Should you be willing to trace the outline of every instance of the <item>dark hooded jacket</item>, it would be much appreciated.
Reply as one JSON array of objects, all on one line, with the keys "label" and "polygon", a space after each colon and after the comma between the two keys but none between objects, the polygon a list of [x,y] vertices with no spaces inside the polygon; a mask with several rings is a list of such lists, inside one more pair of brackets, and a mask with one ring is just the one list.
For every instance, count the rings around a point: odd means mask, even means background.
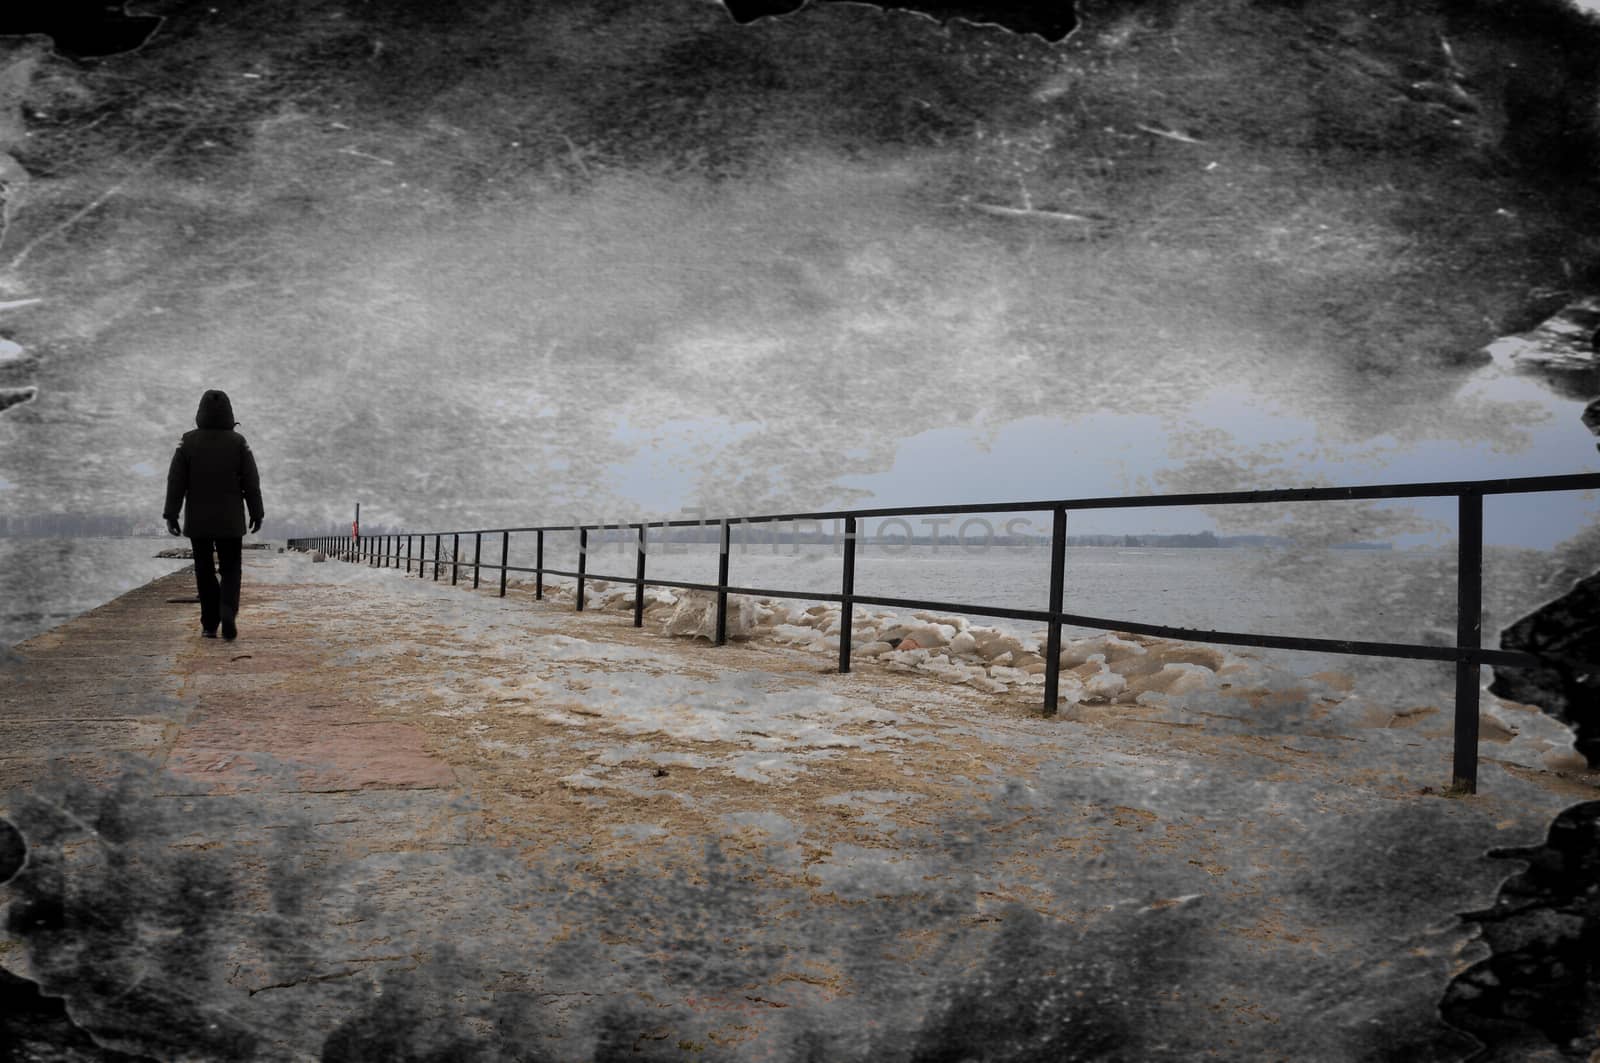
[{"label": "dark hooded jacket", "polygon": [[214,538],[243,537],[246,531],[245,506],[253,523],[264,517],[257,466],[245,438],[236,431],[230,399],[220,390],[207,390],[201,398],[196,418],[197,429],[184,433],[169,465],[164,520],[176,520],[181,507],[184,516],[183,533],[189,537]]}]

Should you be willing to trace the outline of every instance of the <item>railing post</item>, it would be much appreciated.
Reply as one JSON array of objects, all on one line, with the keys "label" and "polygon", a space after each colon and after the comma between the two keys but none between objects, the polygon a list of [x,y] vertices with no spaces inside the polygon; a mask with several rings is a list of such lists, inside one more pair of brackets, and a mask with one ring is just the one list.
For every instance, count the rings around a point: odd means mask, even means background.
[{"label": "railing post", "polygon": [[[1458,649],[1477,650],[1481,644],[1482,512],[1482,494],[1468,492],[1459,496],[1458,541]],[[1456,679],[1453,770],[1452,787],[1457,792],[1471,794],[1476,792],[1477,752],[1479,732],[1480,665],[1475,656],[1456,661]]]},{"label": "railing post", "polygon": [[583,611],[584,607],[585,573],[586,573],[588,528],[579,528],[579,546],[576,606],[576,611]]},{"label": "railing post", "polygon": [[840,621],[839,672],[848,673],[851,668],[851,654],[855,560],[856,520],[855,516],[846,516],[844,527],[844,547],[841,590],[842,595]]},{"label": "railing post", "polygon": [[499,595],[502,599],[506,595],[509,537],[509,531],[502,531],[502,550]]},{"label": "railing post", "polygon": [[441,553],[441,535],[436,533],[435,538],[435,554],[433,568],[433,581],[439,580]]},{"label": "railing post", "polygon": [[727,519],[720,521],[718,587],[716,605],[715,644],[720,646],[726,643],[727,592],[730,548],[730,526]]},{"label": "railing post", "polygon": [[542,529],[536,532],[536,562],[535,566],[536,586],[535,596],[536,600],[542,600],[543,594],[543,584],[544,532]]},{"label": "railing post", "polygon": [[642,523],[636,526],[638,531],[635,588],[635,601],[633,626],[642,627],[644,605],[643,598],[645,588],[644,584],[646,569],[646,526]]},{"label": "railing post", "polygon": [[481,553],[482,531],[475,532],[475,545],[473,581],[473,588],[478,589],[480,585],[480,571]]},{"label": "railing post", "polygon": [[414,536],[408,533],[406,537],[405,567],[404,570],[405,574],[409,575],[411,569],[413,549],[413,542]]},{"label": "railing post", "polygon": [[1063,607],[1064,559],[1067,534],[1067,514],[1065,508],[1057,507],[1053,513],[1049,599],[1050,616],[1046,643],[1045,666],[1045,684],[1043,714],[1048,717],[1057,714],[1061,641],[1061,626],[1059,615]]},{"label": "railing post", "polygon": [[456,585],[459,573],[459,533],[453,533],[452,571],[451,586]]}]

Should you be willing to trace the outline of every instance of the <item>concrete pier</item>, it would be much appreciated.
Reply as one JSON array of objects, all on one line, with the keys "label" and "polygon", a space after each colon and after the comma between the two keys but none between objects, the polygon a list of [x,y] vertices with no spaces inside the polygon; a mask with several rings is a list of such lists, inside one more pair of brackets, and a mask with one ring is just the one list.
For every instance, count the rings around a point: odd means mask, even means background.
[{"label": "concrete pier", "polygon": [[0,807],[29,843],[28,864],[0,894],[8,914],[0,964],[67,1000],[72,1019],[104,1045],[157,1058],[331,1058],[612,1059],[914,1059],[1016,1039],[1015,1060],[1053,1044],[1080,1044],[1084,1058],[1363,1058],[1397,1044],[1413,1058],[1462,1058],[1471,1044],[1437,1020],[1446,983],[1484,952],[1455,914],[1488,906],[1515,865],[1484,857],[1488,848],[1537,844],[1558,810],[1595,795],[1594,777],[1484,750],[1479,796],[1445,798],[1450,739],[1417,706],[1350,706],[1337,676],[1297,677],[1243,666],[1200,695],[1038,717],[1034,696],[1002,697],[870,666],[839,676],[826,656],[754,641],[718,647],[630,627],[631,613],[575,612],[515,587],[509,595],[293,554],[247,555],[238,641],[202,640],[187,571],[154,582],[15,648],[0,677]]}]

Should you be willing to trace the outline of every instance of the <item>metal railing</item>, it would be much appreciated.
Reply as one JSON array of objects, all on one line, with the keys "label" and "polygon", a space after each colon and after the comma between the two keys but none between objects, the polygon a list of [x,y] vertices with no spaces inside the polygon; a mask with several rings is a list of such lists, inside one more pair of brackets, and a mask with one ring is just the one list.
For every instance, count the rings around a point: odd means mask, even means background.
[{"label": "metal railing", "polygon": [[[508,572],[534,573],[536,598],[543,598],[545,575],[576,578],[576,611],[584,610],[584,583],[590,579],[635,584],[633,626],[642,626],[646,585],[705,591],[716,594],[715,643],[725,644],[728,594],[840,602],[839,672],[850,671],[853,607],[858,604],[1034,621],[1047,624],[1043,712],[1053,716],[1058,700],[1062,625],[1121,631],[1197,642],[1448,662],[1456,665],[1452,788],[1465,793],[1476,792],[1480,665],[1531,667],[1541,662],[1534,654],[1481,647],[1483,496],[1598,489],[1600,473],[1493,480],[1069,499],[1020,502],[856,509],[707,519],[556,525],[389,534],[358,539],[336,536],[289,540],[292,549],[318,549],[344,560],[416,570],[422,577],[431,563],[434,581],[448,567],[452,585],[467,568],[477,589],[483,568],[499,571],[499,596],[505,597]],[[1420,498],[1455,497],[1458,501],[1457,639],[1454,646],[1299,637],[1187,628],[1064,612],[1064,564],[1069,512],[1103,509]],[[1052,513],[1049,605],[1044,611],[854,593],[857,522],[861,518],[1039,512]],[[735,586],[729,583],[730,530],[736,525],[843,520],[842,580],[840,593]],[[719,566],[716,584],[646,578],[648,528],[719,527]],[[636,537],[636,566],[632,578],[588,572],[589,532],[631,529]],[[578,533],[577,569],[568,571],[545,566],[544,536],[548,531]],[[535,533],[535,563],[532,567],[508,564],[511,534]],[[482,563],[483,536],[501,535],[500,563]],[[474,552],[470,564],[461,562],[460,545],[463,536],[473,536]],[[450,561],[441,559],[444,536],[453,542]],[[427,538],[433,538],[433,559],[427,557]]]}]

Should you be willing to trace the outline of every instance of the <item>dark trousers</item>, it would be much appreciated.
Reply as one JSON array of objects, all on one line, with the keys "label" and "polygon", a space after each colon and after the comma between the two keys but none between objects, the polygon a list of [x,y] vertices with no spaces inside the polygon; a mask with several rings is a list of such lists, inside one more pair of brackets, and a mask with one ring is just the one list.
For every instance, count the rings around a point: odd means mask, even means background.
[{"label": "dark trousers", "polygon": [[[198,595],[200,600],[202,627],[214,630],[222,620],[236,620],[240,594],[242,537],[208,538],[191,537]],[[220,587],[218,577],[217,568],[220,568]],[[213,561],[213,548],[215,552],[215,567]]]}]

